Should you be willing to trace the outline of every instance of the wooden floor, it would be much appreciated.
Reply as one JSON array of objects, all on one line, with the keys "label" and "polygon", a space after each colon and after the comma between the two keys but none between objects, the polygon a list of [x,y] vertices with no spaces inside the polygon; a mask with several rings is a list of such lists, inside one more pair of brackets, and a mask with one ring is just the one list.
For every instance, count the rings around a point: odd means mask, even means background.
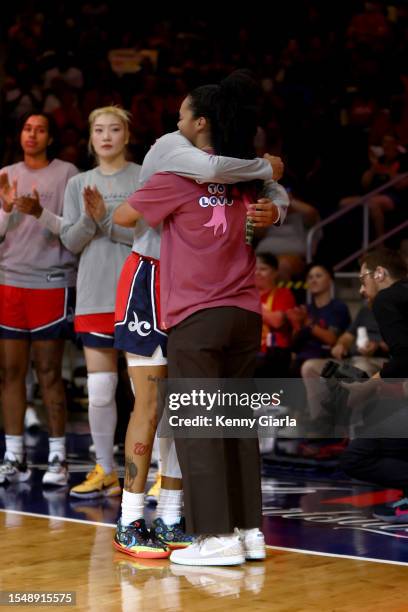
[{"label": "wooden floor", "polygon": [[[193,568],[172,565],[167,561],[135,561],[112,549],[113,527],[0,512],[0,544],[1,556],[0,591],[76,591],[76,606],[63,609],[102,612],[118,611],[131,612],[182,611],[205,612],[231,610],[237,611],[316,612],[406,612],[408,608],[408,568],[402,566],[296,553],[269,549],[266,562],[247,563],[243,566],[226,568]],[[43,607],[35,606],[36,610],[56,609]]]}]

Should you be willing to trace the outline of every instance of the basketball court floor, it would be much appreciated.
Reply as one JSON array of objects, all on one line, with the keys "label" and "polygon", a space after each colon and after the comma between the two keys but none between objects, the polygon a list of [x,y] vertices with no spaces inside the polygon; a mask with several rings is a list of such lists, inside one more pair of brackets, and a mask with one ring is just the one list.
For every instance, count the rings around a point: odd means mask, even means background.
[{"label": "basketball court floor", "polygon": [[[307,463],[294,464],[284,457],[270,456],[264,461],[263,483],[264,531],[269,549],[266,562],[250,562],[238,567],[208,567],[200,568],[177,566],[166,560],[136,560],[113,550],[112,539],[120,505],[120,498],[89,501],[69,499],[68,489],[43,489],[40,478],[46,466],[47,444],[45,432],[36,435],[26,434],[30,461],[34,469],[31,482],[0,488],[1,570],[0,591],[75,593],[75,605],[66,607],[70,609],[97,611],[191,611],[251,610],[294,611],[408,611],[408,525],[390,525],[371,518],[372,506],[396,499],[398,492],[351,483],[330,464],[319,467]],[[88,450],[90,439],[84,423],[70,425],[68,448],[72,484],[79,482],[92,465]],[[154,512],[154,507],[146,507],[147,521]]]}]

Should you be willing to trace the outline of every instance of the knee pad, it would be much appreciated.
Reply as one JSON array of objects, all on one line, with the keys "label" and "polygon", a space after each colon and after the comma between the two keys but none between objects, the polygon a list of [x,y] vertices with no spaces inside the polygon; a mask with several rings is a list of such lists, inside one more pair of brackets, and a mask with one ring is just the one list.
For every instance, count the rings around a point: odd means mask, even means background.
[{"label": "knee pad", "polygon": [[118,381],[118,374],[113,372],[99,372],[97,373],[92,373],[88,374],[88,393],[89,403],[96,407],[103,407],[112,404],[115,398],[115,394]]}]

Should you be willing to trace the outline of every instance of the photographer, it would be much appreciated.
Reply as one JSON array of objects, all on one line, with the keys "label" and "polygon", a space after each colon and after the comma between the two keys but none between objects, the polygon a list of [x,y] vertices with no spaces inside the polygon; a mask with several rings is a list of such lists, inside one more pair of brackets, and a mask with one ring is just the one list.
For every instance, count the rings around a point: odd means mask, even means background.
[{"label": "photographer", "polygon": [[[382,340],[377,322],[372,311],[367,305],[363,305],[347,330],[339,336],[335,344],[331,349],[331,355],[340,363],[351,365],[364,371],[370,377],[381,369],[385,361],[384,356],[388,349]],[[326,390],[322,385],[321,375],[330,358],[318,358],[316,359],[309,359],[304,362],[301,369],[301,373],[305,387],[310,414],[313,419],[318,418],[322,413],[321,402]]]},{"label": "photographer", "polygon": [[[389,348],[390,358],[375,377],[366,383],[354,383],[348,386],[350,393],[349,405],[353,406],[368,399],[369,395],[378,391],[378,385],[385,389],[385,379],[408,377],[408,292],[407,265],[398,252],[384,249],[370,252],[364,256],[361,262],[360,280],[361,284],[360,293],[370,301],[383,338]],[[376,508],[375,517],[391,522],[405,522],[408,518],[408,440],[403,438],[382,438],[378,439],[354,439],[341,458],[342,468],[349,476],[391,488],[403,489],[403,498],[389,505]]]}]

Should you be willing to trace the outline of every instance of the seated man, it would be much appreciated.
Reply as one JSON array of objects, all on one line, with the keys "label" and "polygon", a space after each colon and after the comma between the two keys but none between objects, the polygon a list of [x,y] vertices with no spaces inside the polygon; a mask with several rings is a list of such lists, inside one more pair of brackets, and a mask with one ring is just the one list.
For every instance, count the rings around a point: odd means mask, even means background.
[{"label": "seated man", "polygon": [[[344,360],[352,365],[365,371],[369,377],[379,371],[384,363],[386,354],[388,350],[381,337],[378,325],[370,308],[364,304],[359,311],[355,319],[347,330],[338,338],[336,343],[331,350],[331,355],[337,360]],[[305,386],[310,413],[314,419],[319,415],[321,408],[322,393],[324,389],[319,379],[324,367],[329,359],[318,358],[305,361],[301,368],[301,374]],[[357,337],[359,328],[365,328],[368,342],[364,344],[359,342]]]},{"label": "seated man", "polygon": [[[398,252],[387,250],[379,250],[368,253],[362,260],[361,273],[361,293],[372,302],[374,315],[378,323],[382,336],[389,347],[390,358],[375,377],[387,383],[392,383],[388,379],[406,379],[408,372],[408,284],[406,263]],[[408,439],[401,437],[403,430],[397,429],[393,437],[358,438],[353,440],[342,456],[341,463],[344,472],[351,477],[394,489],[401,489],[403,493],[402,499],[387,506],[377,508],[374,514],[377,518],[390,522],[408,522]],[[360,402],[361,394],[374,380],[366,383],[349,385],[350,393],[349,404]],[[401,386],[401,397],[406,396],[406,382]],[[387,403],[391,413],[395,402]],[[384,414],[384,406],[380,407]]]}]

